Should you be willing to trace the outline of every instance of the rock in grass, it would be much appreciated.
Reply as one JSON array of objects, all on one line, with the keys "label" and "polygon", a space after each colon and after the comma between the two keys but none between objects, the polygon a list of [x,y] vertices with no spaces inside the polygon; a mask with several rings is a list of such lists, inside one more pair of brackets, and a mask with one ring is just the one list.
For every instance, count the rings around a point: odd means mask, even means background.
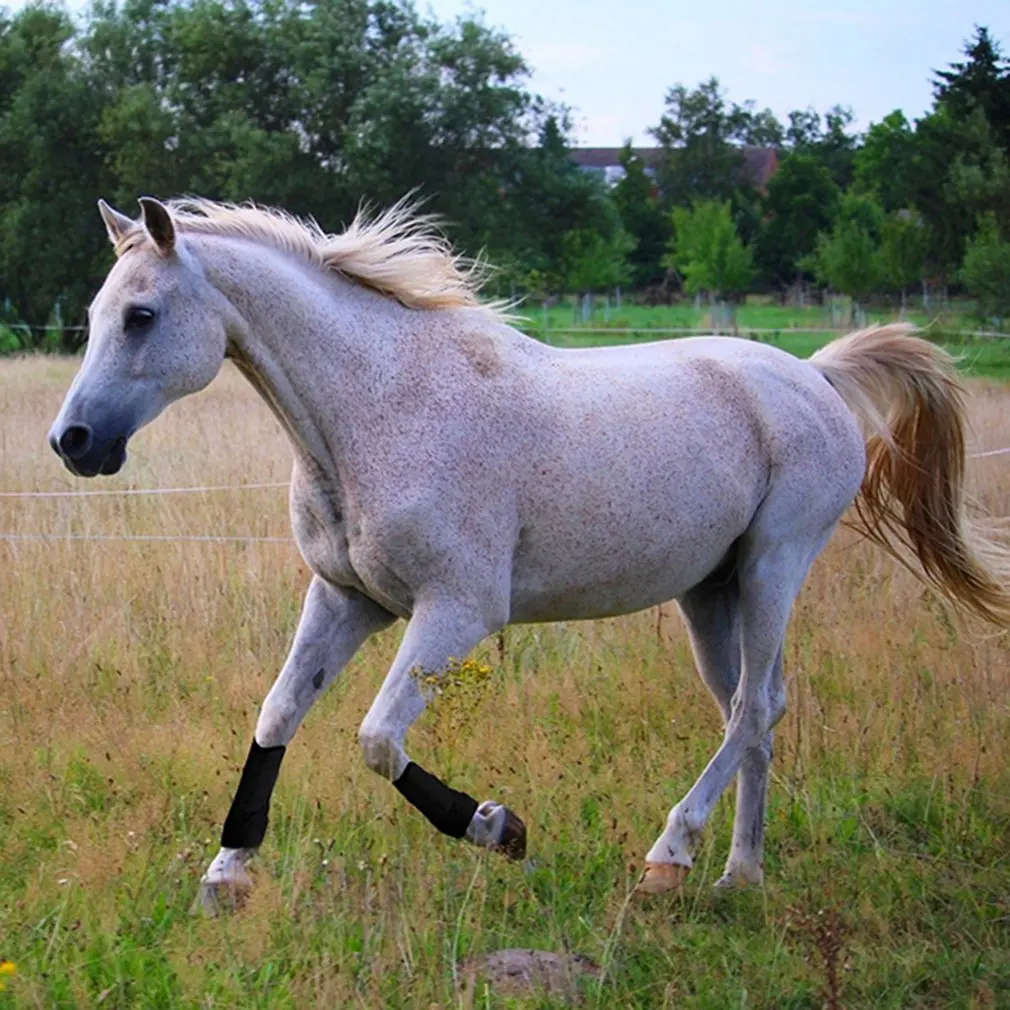
[{"label": "rock in grass", "polygon": [[516,948],[469,956],[460,964],[465,986],[472,991],[486,982],[498,996],[525,997],[545,995],[564,998],[572,1005],[578,1005],[588,983],[601,977],[602,969],[586,956],[578,954],[560,954],[530,949]]}]

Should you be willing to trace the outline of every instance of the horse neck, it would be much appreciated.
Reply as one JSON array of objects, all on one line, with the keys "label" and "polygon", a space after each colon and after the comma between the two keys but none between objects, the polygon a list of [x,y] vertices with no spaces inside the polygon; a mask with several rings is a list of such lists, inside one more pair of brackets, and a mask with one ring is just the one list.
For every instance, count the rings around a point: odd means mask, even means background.
[{"label": "horse neck", "polygon": [[229,301],[244,322],[229,339],[229,355],[281,422],[302,462],[330,480],[340,480],[344,435],[349,428],[368,422],[361,414],[368,406],[362,390],[374,397],[399,358],[395,350],[399,335],[392,319],[382,320],[400,308],[388,299],[341,278],[325,274],[287,254],[235,239],[202,239],[199,257],[209,280]]}]

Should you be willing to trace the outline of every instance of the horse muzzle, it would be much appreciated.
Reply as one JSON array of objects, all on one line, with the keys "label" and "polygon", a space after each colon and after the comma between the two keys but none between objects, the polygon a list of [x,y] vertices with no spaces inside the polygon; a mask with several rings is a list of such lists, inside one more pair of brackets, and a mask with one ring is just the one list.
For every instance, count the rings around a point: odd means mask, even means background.
[{"label": "horse muzzle", "polygon": [[50,446],[58,454],[69,471],[77,476],[90,477],[116,474],[126,461],[126,447],[130,433],[121,434],[114,431],[97,431],[89,425],[82,423],[74,423],[52,428],[49,437]]}]

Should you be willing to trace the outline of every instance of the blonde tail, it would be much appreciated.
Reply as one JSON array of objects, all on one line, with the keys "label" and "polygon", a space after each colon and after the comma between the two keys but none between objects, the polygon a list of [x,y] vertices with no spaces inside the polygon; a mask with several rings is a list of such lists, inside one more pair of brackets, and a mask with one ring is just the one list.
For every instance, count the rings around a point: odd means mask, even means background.
[{"label": "blonde tail", "polygon": [[[860,330],[833,342],[816,353],[810,361],[834,387],[861,424],[866,437],[867,468],[856,506],[854,526],[945,596],[997,624],[1010,627],[1010,552],[967,514],[964,487],[966,419],[963,390],[952,358],[942,349],[916,336],[913,325],[896,324]],[[921,570],[909,564],[908,551],[918,558]]]}]

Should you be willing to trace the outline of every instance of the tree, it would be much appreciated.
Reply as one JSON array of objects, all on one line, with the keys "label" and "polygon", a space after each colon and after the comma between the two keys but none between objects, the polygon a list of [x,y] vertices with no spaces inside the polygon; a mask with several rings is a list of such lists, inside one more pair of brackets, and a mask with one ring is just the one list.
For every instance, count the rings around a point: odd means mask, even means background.
[{"label": "tree", "polygon": [[667,262],[678,269],[684,277],[685,288],[690,294],[705,293],[724,299],[745,291],[753,279],[754,274],[752,250],[741,241],[733,221],[730,203],[714,201],[700,201],[691,208],[675,207],[672,212],[674,234]]},{"label": "tree", "polygon": [[803,275],[800,262],[815,250],[819,232],[830,230],[837,216],[840,194],[826,167],[807,151],[797,151],[786,156],[770,182],[763,203],[764,222],[756,242],[757,260],[766,279],[774,285],[784,288]]},{"label": "tree", "polygon": [[873,196],[888,214],[910,206],[913,166],[916,153],[916,133],[900,110],[895,110],[883,119],[881,123],[871,125],[863,144],[854,157],[854,186],[856,190]]},{"label": "tree", "polygon": [[981,110],[1005,151],[1010,154],[1010,63],[1003,55],[999,44],[991,38],[988,28],[976,26],[974,38],[965,42],[963,50],[966,60],[952,63],[948,69],[935,72],[933,83],[937,104],[947,106],[955,116],[966,117],[976,109]]},{"label": "tree", "polygon": [[634,242],[621,230],[608,237],[598,232],[579,229],[566,234],[564,240],[564,273],[567,289],[584,294],[604,290],[626,283],[629,273],[627,256]]},{"label": "tree", "polygon": [[984,319],[995,318],[1001,326],[1010,314],[1010,244],[1000,236],[995,217],[991,214],[984,217],[974,238],[968,243],[961,275],[967,289],[977,299],[979,316]]},{"label": "tree", "polygon": [[511,40],[471,16],[446,24],[420,14],[408,0],[344,0],[330,4],[277,0],[97,0],[81,30],[55,8],[29,6],[13,17],[0,14],[0,300],[10,300],[19,316],[41,324],[59,301],[67,320],[77,322],[109,261],[109,250],[93,213],[97,194],[129,206],[140,192],[168,196],[191,191],[217,199],[254,200],[312,216],[334,231],[354,213],[361,199],[385,205],[417,188],[429,211],[444,215],[455,243],[475,254],[484,246],[491,257],[546,274],[563,269],[564,235],[580,228],[613,240],[620,222],[604,186],[572,165],[567,148],[568,116],[528,90],[529,71]]},{"label": "tree", "polygon": [[727,200],[737,191],[751,186],[741,148],[746,144],[777,142],[782,136],[782,129],[768,109],[755,113],[750,103],[743,106],[729,104],[717,79],[712,77],[691,92],[680,83],[669,90],[665,98],[665,111],[659,124],[650,130],[663,151],[659,180],[662,193],[667,205],[687,205],[699,199]]},{"label": "tree", "polygon": [[850,108],[837,105],[827,110],[823,117],[813,108],[792,111],[789,115],[789,125],[785,133],[787,145],[795,152],[801,152],[811,155],[826,168],[837,186],[845,191],[852,182],[855,155],[861,138],[848,131],[854,119],[854,114]]},{"label": "tree", "polygon": [[883,215],[879,207],[872,199],[854,194],[848,194],[843,198],[838,219],[832,231],[819,236],[816,250],[809,263],[819,281],[851,297],[855,303],[865,300],[876,290],[882,279],[882,266],[878,248]]},{"label": "tree", "polygon": [[552,290],[562,290],[570,284],[569,261],[572,240],[566,236],[577,232],[597,234],[610,243],[621,228],[621,219],[604,183],[599,178],[580,170],[570,158],[566,136],[569,126],[564,114],[551,114],[542,125],[537,146],[521,151],[514,168],[504,179],[494,207],[503,238],[492,250],[506,248],[508,258],[526,263],[526,270],[535,269],[542,283]]},{"label": "tree", "polygon": [[889,286],[899,290],[901,294],[901,309],[905,309],[907,288],[921,281],[924,274],[928,243],[928,234],[920,216],[913,209],[894,211],[884,221],[881,232],[880,262],[882,277]]},{"label": "tree", "polygon": [[931,273],[944,281],[954,278],[962,261],[967,240],[973,235],[979,215],[992,208],[991,200],[999,201],[1005,209],[1010,192],[1006,184],[1006,159],[981,111],[977,109],[965,118],[956,116],[947,105],[942,104],[916,124],[914,155],[907,169],[909,203],[916,207],[928,229],[929,239],[927,262]]},{"label": "tree", "polygon": [[670,218],[661,209],[657,185],[647,174],[645,164],[634,153],[629,141],[622,151],[620,158],[625,174],[613,188],[612,196],[624,229],[635,243],[628,255],[632,284],[642,286],[658,282],[663,276],[662,258],[672,230]]},{"label": "tree", "polygon": [[94,196],[102,186],[103,170],[97,126],[102,109],[80,68],[74,44],[74,27],[67,14],[56,8],[28,6],[0,26],[0,73],[5,87],[0,92],[0,266],[0,302],[10,300],[22,318],[32,325],[45,326],[58,303],[67,322],[83,322],[83,311],[101,273],[98,266],[107,258],[107,245],[98,228],[82,228],[81,214],[94,215]]}]

